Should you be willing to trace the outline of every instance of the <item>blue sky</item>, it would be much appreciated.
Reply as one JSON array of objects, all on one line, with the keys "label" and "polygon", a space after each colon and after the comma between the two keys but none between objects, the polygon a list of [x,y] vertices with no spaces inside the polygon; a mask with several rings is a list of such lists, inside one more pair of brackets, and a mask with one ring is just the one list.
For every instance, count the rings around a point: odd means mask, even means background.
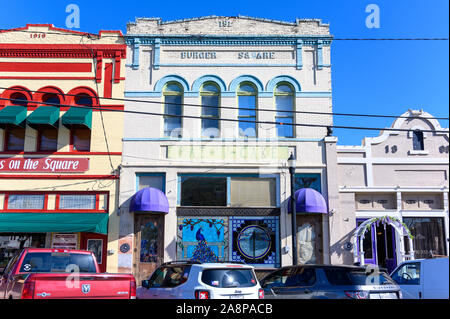
[{"label": "blue sky", "polygon": [[[67,5],[76,4],[80,9],[80,26],[78,30],[96,33],[100,30],[122,30],[125,34],[127,22],[134,21],[135,17],[160,17],[164,20],[180,19],[210,15],[231,16],[241,15],[294,22],[296,18],[317,18],[330,25],[330,29],[335,38],[347,38],[448,37],[449,23],[449,0],[326,0],[308,1],[302,0],[278,2],[261,0],[257,1],[229,0],[225,2],[197,0],[185,1],[110,1],[64,0],[46,1],[4,0],[0,14],[0,28],[5,29],[23,26],[27,23],[51,23],[64,29],[67,15],[65,11]],[[333,111],[341,113],[383,114],[400,115],[408,109],[423,109],[437,117],[449,117],[449,41],[334,41],[332,45],[332,71]],[[393,119],[386,118],[380,119],[342,117],[335,116],[334,125],[377,127],[389,127]],[[378,131],[335,129],[341,145],[359,145],[364,136],[377,136]],[[380,10],[380,28],[367,28],[365,22],[368,15],[365,10],[369,4],[376,4]],[[449,127],[448,120],[440,120],[441,126]]]}]

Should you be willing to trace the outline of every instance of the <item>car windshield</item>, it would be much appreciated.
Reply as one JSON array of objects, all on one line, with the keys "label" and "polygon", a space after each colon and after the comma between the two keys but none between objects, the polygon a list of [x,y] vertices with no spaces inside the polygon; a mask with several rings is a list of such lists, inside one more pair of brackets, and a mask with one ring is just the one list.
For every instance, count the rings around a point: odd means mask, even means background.
[{"label": "car windshield", "polygon": [[69,253],[35,252],[31,252],[26,254],[21,266],[20,272],[26,272],[24,273],[62,272],[60,273],[71,272],[96,273],[96,269],[94,259],[91,254]]},{"label": "car windshield", "polygon": [[203,270],[202,277],[202,282],[210,286],[220,288],[249,287],[256,286],[257,282],[252,269],[224,269],[207,269]]},{"label": "car windshield", "polygon": [[330,284],[339,286],[358,285],[380,285],[395,284],[392,280],[386,273],[378,271],[375,269],[364,269],[354,268],[356,269],[348,268],[325,268],[324,271],[328,280]]}]

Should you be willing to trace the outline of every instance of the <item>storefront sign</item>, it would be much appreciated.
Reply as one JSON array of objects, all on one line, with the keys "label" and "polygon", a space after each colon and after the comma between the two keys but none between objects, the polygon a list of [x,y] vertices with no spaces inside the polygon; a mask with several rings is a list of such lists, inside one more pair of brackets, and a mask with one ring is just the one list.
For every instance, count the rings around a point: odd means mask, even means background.
[{"label": "storefront sign", "polygon": [[52,248],[57,249],[77,249],[78,247],[78,234],[59,234],[53,233],[52,236]]},{"label": "storefront sign", "polygon": [[89,169],[89,158],[8,158],[6,159],[0,159],[0,172],[42,172],[53,173],[84,172]]}]

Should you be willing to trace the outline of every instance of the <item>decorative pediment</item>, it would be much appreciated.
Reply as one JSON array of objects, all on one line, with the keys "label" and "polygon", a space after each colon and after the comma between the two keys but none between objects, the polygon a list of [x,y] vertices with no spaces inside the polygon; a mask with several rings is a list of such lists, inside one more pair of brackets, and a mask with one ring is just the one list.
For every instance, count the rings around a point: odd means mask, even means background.
[{"label": "decorative pediment", "polygon": [[127,35],[134,35],[142,34],[181,35],[191,34],[202,35],[235,35],[239,36],[264,35],[277,35],[284,36],[288,35],[323,36],[329,36],[329,24],[322,24],[321,20],[315,19],[298,19],[294,22],[288,22],[266,19],[241,16],[234,17],[214,16],[168,21],[164,21],[160,18],[136,18],[135,22],[131,22],[127,24]]}]

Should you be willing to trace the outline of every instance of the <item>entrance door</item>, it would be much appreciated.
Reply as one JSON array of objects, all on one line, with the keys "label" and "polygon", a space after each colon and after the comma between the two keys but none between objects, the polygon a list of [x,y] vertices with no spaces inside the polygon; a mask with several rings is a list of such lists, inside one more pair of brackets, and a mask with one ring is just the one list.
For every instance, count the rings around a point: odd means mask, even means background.
[{"label": "entrance door", "polygon": [[[387,269],[389,273],[397,267],[395,240],[395,229],[390,225],[384,225],[382,224],[378,225],[372,224],[370,228],[366,233],[363,241],[364,259],[364,264],[374,264]],[[365,220],[363,219],[357,219],[357,227]],[[358,252],[359,250],[359,240],[358,242]]]},{"label": "entrance door", "polygon": [[88,250],[93,252],[96,258],[98,265],[99,263],[100,272],[106,272],[106,268],[107,246],[107,235],[94,233],[81,233],[80,244],[80,250]]},{"label": "entrance door", "polygon": [[297,217],[297,238],[298,260],[299,264],[323,264],[323,246],[322,223],[322,214],[317,214],[311,215],[299,214]]},{"label": "entrance door", "polygon": [[148,280],[153,271],[163,262],[164,244],[164,215],[148,214],[134,214],[135,228],[134,264],[133,265],[134,273],[137,283],[140,284],[142,280]]}]

